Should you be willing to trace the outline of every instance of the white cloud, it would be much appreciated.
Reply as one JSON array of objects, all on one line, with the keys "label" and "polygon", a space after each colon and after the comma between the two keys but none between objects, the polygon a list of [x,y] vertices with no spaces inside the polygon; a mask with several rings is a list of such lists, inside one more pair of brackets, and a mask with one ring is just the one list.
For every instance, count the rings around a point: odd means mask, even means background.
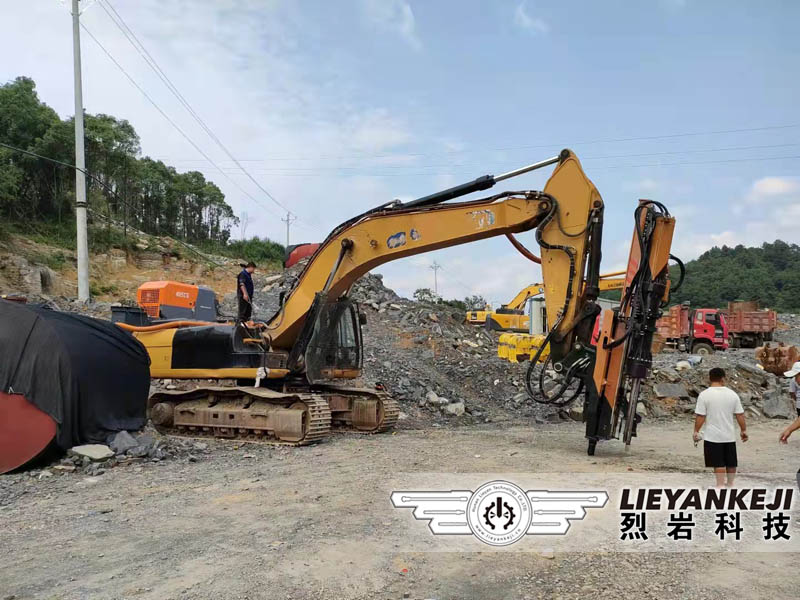
[{"label": "white cloud", "polygon": [[759,179],[753,183],[746,199],[749,203],[760,204],[768,202],[782,202],[787,200],[796,201],[800,198],[800,178],[796,177],[790,177],[770,176]]},{"label": "white cloud", "polygon": [[361,0],[366,19],[376,26],[399,35],[411,48],[418,51],[422,49],[422,44],[417,34],[415,16],[409,3],[404,0]]},{"label": "white cloud", "polygon": [[527,11],[527,2],[523,0],[516,8],[513,19],[515,25],[534,34],[545,34],[549,32],[549,27],[547,23],[540,18],[531,16]]},{"label": "white cloud", "polygon": [[[692,223],[687,220],[678,222],[673,243],[673,253],[688,260],[696,257],[714,246],[734,246],[741,244],[748,246],[756,246],[779,239],[792,243],[800,243],[800,235],[797,225],[800,220],[800,177],[767,176],[754,181],[743,197],[732,205],[735,226],[714,232],[687,232]],[[715,221],[709,220],[707,226],[713,226]],[[687,222],[688,227],[684,228],[681,222]]]}]

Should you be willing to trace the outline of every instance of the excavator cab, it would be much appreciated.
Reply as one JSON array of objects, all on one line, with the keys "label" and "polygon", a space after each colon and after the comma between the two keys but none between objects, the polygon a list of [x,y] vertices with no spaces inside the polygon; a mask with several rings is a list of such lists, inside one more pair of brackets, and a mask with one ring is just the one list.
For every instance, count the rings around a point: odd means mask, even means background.
[{"label": "excavator cab", "polygon": [[314,319],[313,328],[305,348],[305,361],[306,377],[310,383],[322,383],[335,379],[352,379],[359,376],[363,365],[363,358],[361,324],[364,317],[357,311],[357,305],[346,297],[330,302],[325,298],[325,294],[319,294],[316,310],[312,314]]}]

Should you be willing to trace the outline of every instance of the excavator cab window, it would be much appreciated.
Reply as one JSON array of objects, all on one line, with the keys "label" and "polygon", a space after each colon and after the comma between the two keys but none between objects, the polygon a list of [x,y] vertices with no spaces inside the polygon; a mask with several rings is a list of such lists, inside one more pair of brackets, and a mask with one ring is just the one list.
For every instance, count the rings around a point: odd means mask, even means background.
[{"label": "excavator cab window", "polygon": [[360,371],[362,366],[362,352],[360,319],[356,306],[346,298],[320,306],[313,334],[306,348],[305,358],[307,378],[312,382],[316,382],[345,377],[352,377],[354,371]]}]

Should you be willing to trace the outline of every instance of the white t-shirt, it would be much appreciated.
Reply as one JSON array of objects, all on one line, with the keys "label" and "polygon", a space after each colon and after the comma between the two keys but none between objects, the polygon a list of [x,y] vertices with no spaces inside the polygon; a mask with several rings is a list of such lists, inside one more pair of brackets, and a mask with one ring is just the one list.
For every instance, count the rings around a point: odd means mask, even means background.
[{"label": "white t-shirt", "polygon": [[708,388],[699,394],[696,405],[695,414],[705,416],[704,431],[704,439],[710,442],[723,443],[736,441],[735,422],[734,414],[742,414],[744,411],[738,394],[729,388],[724,386]]},{"label": "white t-shirt", "polygon": [[796,408],[800,410],[800,386],[793,377],[790,383],[790,392],[795,394]]}]

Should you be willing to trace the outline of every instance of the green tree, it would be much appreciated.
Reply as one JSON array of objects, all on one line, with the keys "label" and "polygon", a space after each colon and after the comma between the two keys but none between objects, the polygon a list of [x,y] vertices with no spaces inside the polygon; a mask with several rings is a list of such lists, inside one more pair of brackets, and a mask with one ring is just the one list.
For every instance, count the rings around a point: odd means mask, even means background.
[{"label": "green tree", "polygon": [[488,303],[485,298],[481,295],[469,295],[463,301],[468,310],[469,309],[483,310]]},{"label": "green tree", "polygon": [[[764,307],[787,311],[800,310],[800,246],[777,240],[772,243],[765,243],[758,247],[747,247],[740,245],[733,248],[726,246],[713,248],[686,264],[686,275],[684,283],[680,289],[672,294],[672,302],[689,302],[698,307],[725,307],[728,302],[738,300],[757,301]],[[671,267],[671,280],[677,282],[679,268]]]},{"label": "green tree", "polygon": [[[140,158],[140,140],[131,122],[106,114],[85,114],[85,137],[88,198],[91,218],[105,224],[107,232],[103,239],[114,239],[110,232],[113,223],[120,224],[125,236],[130,226],[154,235],[170,235],[198,244],[210,243],[223,252],[238,219],[219,188],[197,171],[179,173],[172,167],[148,157]],[[23,228],[38,224],[70,222],[73,216],[75,176],[69,167],[0,147],[0,220],[14,222]],[[20,77],[0,87],[0,140],[13,146],[68,164],[74,164],[74,119],[60,119],[56,113],[39,99],[32,79]],[[263,257],[275,255],[274,243],[260,240],[252,247]]]},{"label": "green tree", "polygon": [[413,294],[414,299],[420,302],[433,303],[437,303],[441,298],[436,294],[429,288],[421,288],[416,290]]}]

